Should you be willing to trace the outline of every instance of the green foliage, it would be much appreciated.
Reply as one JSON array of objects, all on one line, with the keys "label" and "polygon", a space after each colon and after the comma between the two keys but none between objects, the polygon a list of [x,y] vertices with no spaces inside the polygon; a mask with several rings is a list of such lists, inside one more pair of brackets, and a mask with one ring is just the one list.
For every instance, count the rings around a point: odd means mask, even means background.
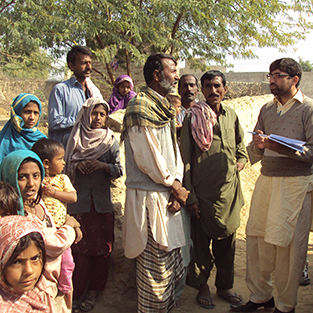
[{"label": "green foliage", "polygon": [[[88,45],[93,49],[97,58],[106,65],[107,72],[102,74],[107,83],[113,83],[115,77],[109,63],[114,59],[118,59],[128,72],[131,60],[142,65],[147,56],[154,52],[168,53],[185,60],[192,60],[196,57],[202,57],[209,62],[214,61],[225,66],[226,54],[238,58],[255,58],[252,47],[278,47],[282,50],[304,38],[309,29],[313,28],[312,19],[313,5],[311,0],[237,0],[88,0],[1,0],[0,5],[0,49],[15,55],[29,55],[31,51],[39,48],[48,49],[56,58],[62,55],[75,43]],[[194,67],[202,67],[199,62],[193,61]]]},{"label": "green foliage", "polygon": [[48,56],[46,52],[41,49],[36,49],[38,50],[34,50],[27,55],[23,54],[20,55],[16,54],[13,55],[6,52],[4,50],[0,51],[0,64],[1,72],[8,77],[16,78],[37,79],[46,79],[49,77],[49,73],[52,68],[51,66],[52,58]]},{"label": "green foliage", "polygon": [[299,63],[301,66],[303,72],[312,72],[313,70],[313,64],[308,61],[305,61],[301,59],[303,58],[299,58]]}]

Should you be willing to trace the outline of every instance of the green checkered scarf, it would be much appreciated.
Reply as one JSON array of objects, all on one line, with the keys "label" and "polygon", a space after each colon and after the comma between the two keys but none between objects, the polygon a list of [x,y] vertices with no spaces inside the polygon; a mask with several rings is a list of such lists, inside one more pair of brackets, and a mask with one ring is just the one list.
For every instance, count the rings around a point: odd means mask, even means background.
[{"label": "green checkered scarf", "polygon": [[175,120],[176,112],[175,107],[164,97],[162,100],[150,87],[143,87],[139,93],[128,103],[125,114],[123,122],[123,128],[121,138],[123,142],[128,129],[133,126],[144,126],[156,128],[160,128],[164,126],[170,122],[173,144],[176,156],[176,129]]}]

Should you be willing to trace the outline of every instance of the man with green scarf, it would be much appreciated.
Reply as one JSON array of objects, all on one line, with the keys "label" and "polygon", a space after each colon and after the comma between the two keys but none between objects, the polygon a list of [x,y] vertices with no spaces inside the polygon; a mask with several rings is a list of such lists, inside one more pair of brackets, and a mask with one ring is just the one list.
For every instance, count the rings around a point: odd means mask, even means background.
[{"label": "man with green scarf", "polygon": [[123,229],[123,241],[126,258],[136,258],[136,272],[138,295],[138,312],[169,312],[175,304],[175,282],[183,276],[184,270],[180,249],[185,243],[180,212],[180,206],[184,205],[188,196],[188,192],[182,185],[183,166],[176,140],[175,117],[176,113],[175,108],[169,103],[165,97],[169,92],[175,92],[177,83],[179,78],[176,61],[172,56],[164,54],[153,54],[148,58],[144,67],[144,75],[147,86],[142,88],[140,93],[129,102],[125,113],[122,137],[125,141],[126,177],[126,194],[125,213]]}]

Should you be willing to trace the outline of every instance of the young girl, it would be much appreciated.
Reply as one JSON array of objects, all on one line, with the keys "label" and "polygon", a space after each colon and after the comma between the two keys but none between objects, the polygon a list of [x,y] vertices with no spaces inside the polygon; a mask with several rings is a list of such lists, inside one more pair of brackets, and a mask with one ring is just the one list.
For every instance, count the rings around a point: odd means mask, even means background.
[{"label": "young girl", "polygon": [[0,219],[0,307],[2,313],[18,312],[23,313],[38,312],[50,312],[49,308],[44,304],[37,291],[36,286],[44,270],[46,259],[45,248],[42,234],[34,221],[26,217],[16,215],[14,216],[7,216]]},{"label": "young girl", "polygon": [[46,136],[37,129],[42,111],[42,106],[40,101],[35,95],[24,93],[16,97],[11,105],[10,120],[5,125],[1,131],[0,136],[0,163],[7,154],[19,149],[30,149],[37,140],[41,138],[46,138]]},{"label": "young girl", "polygon": [[[61,227],[66,221],[67,212],[66,203],[75,203],[77,200],[77,196],[76,191],[67,175],[61,173],[63,170],[65,164],[64,159],[64,147],[60,142],[50,139],[43,138],[37,141],[32,148],[32,149],[40,158],[45,169],[45,177],[43,181],[43,200],[47,209],[52,216],[54,223],[57,228]],[[59,284],[58,288],[61,292],[66,293],[72,289],[72,275],[74,268],[74,263],[70,248],[63,253],[62,257],[61,272],[58,280]]]},{"label": "young girl", "polygon": [[[40,294],[44,301],[50,308],[51,312],[70,312],[72,296],[71,291],[58,299],[60,308],[58,309],[55,301],[58,294],[58,280],[60,275],[61,263],[61,256],[71,245],[75,239],[75,229],[78,233],[79,223],[73,218],[68,216],[65,225],[56,230],[52,217],[46,209],[41,199],[42,189],[41,185],[44,174],[44,169],[41,160],[34,152],[27,150],[18,150],[6,156],[0,166],[0,180],[7,182],[17,189],[21,201],[20,208],[23,214],[24,212],[39,223],[43,229],[47,255],[47,262],[44,274],[38,285],[40,290]],[[75,240],[79,241],[80,237]]]},{"label": "young girl", "polygon": [[126,109],[128,103],[136,94],[133,90],[134,87],[132,79],[127,75],[120,75],[116,80],[114,84],[113,90],[110,98],[108,102],[109,106],[109,114],[113,114],[111,113],[118,111],[116,110]]},{"label": "young girl", "polygon": [[78,201],[74,204],[68,204],[68,212],[74,215],[81,225],[84,236],[82,241],[73,247],[73,254],[75,262],[75,268],[73,276],[74,298],[78,307],[78,300],[83,294],[87,285],[89,287],[85,297],[80,305],[80,309],[85,312],[91,310],[95,305],[97,293],[104,290],[108,275],[110,259],[114,238],[114,213],[110,189],[111,178],[119,178],[122,174],[122,169],[119,158],[119,146],[111,130],[105,127],[108,114],[108,105],[98,98],[90,98],[84,104],[78,115],[67,144],[65,158],[66,162],[65,171],[69,176],[77,191]]}]

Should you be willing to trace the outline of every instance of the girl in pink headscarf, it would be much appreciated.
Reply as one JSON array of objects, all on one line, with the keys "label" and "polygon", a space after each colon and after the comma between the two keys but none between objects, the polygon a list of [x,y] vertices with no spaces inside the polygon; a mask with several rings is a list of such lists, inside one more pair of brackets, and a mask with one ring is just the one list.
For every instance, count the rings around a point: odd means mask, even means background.
[{"label": "girl in pink headscarf", "polygon": [[37,224],[34,220],[27,217],[15,215],[16,216],[7,216],[0,219],[0,305],[2,313],[35,313],[50,312],[50,309],[43,302],[38,293],[36,286],[44,270],[46,260],[45,247],[42,233],[38,228]]},{"label": "girl in pink headscarf", "polygon": [[111,114],[116,111],[121,109],[125,109],[126,108],[128,103],[136,94],[133,90],[134,87],[132,79],[127,75],[120,75],[116,80],[114,84],[113,91],[110,98],[108,102],[110,108],[109,110],[109,114]]}]

